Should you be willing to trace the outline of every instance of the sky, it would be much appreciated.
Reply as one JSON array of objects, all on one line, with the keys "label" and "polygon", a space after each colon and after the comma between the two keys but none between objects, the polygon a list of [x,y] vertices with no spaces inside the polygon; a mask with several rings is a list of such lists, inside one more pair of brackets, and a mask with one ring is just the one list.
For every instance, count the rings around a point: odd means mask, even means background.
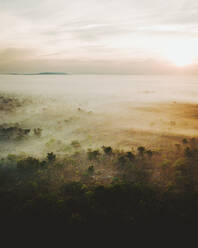
[{"label": "sky", "polygon": [[98,73],[139,74],[188,73],[198,73],[198,0],[90,0],[0,0],[0,72],[15,72],[28,73],[44,71],[57,71],[80,74],[83,73]]}]

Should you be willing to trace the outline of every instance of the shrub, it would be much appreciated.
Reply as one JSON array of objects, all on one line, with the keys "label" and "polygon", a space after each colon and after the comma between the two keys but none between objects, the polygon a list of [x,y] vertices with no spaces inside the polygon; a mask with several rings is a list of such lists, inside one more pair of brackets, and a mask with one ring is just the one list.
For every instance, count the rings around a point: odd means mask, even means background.
[{"label": "shrub", "polygon": [[79,141],[75,140],[71,142],[71,146],[74,148],[80,148],[81,146]]},{"label": "shrub", "polygon": [[108,155],[112,155],[113,151],[111,147],[110,146],[106,147],[107,146],[102,146],[102,148],[105,154]]},{"label": "shrub", "polygon": [[17,168],[21,170],[29,171],[37,169],[41,168],[40,167],[40,163],[38,159],[32,157],[28,157],[28,158],[23,159],[17,162]]}]

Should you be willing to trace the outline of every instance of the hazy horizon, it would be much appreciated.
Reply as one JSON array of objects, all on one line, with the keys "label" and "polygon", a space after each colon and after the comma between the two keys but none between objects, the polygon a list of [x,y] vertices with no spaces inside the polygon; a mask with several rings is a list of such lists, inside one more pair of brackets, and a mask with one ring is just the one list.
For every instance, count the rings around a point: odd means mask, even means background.
[{"label": "hazy horizon", "polygon": [[22,73],[31,73],[47,71],[55,71],[65,72],[73,74],[198,74],[198,3],[194,0],[169,0],[165,2],[160,0],[152,0],[148,1],[144,0],[125,0],[103,1],[87,0],[86,2],[81,0],[68,1],[60,0],[55,1],[49,0],[40,0],[30,1],[18,0],[14,1],[8,0],[0,0],[0,28],[1,32],[0,45],[0,73],[7,73],[11,72]]}]

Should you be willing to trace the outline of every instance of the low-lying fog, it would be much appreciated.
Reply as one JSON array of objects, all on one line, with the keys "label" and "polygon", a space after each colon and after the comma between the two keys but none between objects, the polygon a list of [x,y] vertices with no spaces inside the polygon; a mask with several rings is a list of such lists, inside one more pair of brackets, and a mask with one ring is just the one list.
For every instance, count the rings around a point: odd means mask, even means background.
[{"label": "low-lying fog", "polygon": [[119,75],[50,75],[52,76],[43,75],[39,76],[1,75],[0,80],[0,147],[1,155],[21,153],[26,153],[41,156],[48,152],[63,153],[67,153],[79,146],[86,148],[100,147],[103,145],[110,145],[115,148],[124,149],[128,149],[142,145],[148,148],[163,149],[168,143],[169,147],[184,137],[197,137],[198,125],[197,121],[198,115],[198,84],[198,77],[194,76],[132,76],[127,75],[123,76]]}]

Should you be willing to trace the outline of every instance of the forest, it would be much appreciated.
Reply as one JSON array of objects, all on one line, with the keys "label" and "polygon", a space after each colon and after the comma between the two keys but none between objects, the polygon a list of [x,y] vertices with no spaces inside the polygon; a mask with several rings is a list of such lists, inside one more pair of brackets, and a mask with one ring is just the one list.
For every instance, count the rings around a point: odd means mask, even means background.
[{"label": "forest", "polygon": [[[2,93],[0,97],[0,109],[1,113],[0,134],[0,212],[1,218],[37,218],[38,220],[54,218],[63,221],[65,225],[80,224],[129,224],[133,226],[149,224],[161,226],[168,225],[192,224],[197,222],[198,192],[198,138],[188,135],[173,135],[173,131],[177,129],[177,125],[187,125],[187,121],[179,124],[175,121],[166,119],[162,128],[162,132],[169,130],[169,134],[155,134],[155,139],[151,139],[154,135],[154,131],[142,130],[133,130],[130,143],[128,138],[129,130],[121,130],[116,126],[112,126],[113,121],[109,119],[109,125],[99,126],[103,115],[96,111],[74,106],[64,106],[60,98],[60,104],[52,98],[30,97]],[[115,133],[122,138],[123,143],[118,143]],[[157,125],[156,123],[149,124],[150,130]],[[101,136],[106,132],[107,136]]]}]

